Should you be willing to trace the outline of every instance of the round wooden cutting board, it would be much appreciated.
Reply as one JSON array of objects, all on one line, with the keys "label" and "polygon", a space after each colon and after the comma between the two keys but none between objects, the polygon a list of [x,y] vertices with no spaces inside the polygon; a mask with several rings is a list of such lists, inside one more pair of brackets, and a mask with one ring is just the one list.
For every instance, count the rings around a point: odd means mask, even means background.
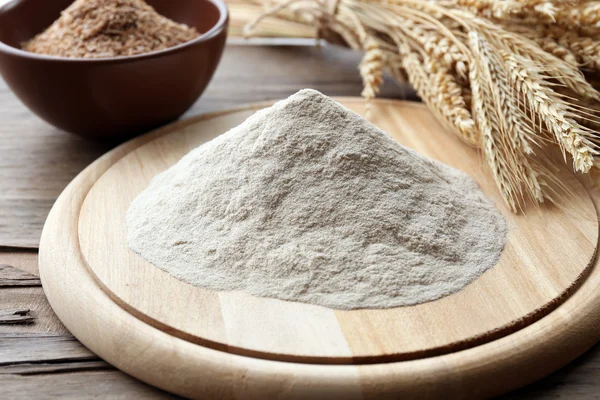
[{"label": "round wooden cutting board", "polygon": [[[510,224],[507,244],[497,265],[454,295],[420,305],[381,310],[337,310],[306,304],[256,297],[240,292],[216,292],[183,283],[130,251],[125,242],[127,207],[156,174],[170,167],[192,149],[238,125],[265,103],[182,121],[133,140],[109,152],[83,171],[64,191],[50,213],[43,232],[40,249],[40,271],[45,290],[55,312],[71,332],[95,353],[124,371],[151,384],[191,398],[302,398],[439,397],[469,397],[495,395],[535,380],[576,357],[600,338],[600,270],[595,264],[599,220],[594,202],[585,187],[569,172],[561,176],[571,197],[561,205],[530,206],[525,215],[513,215],[505,206],[478,153],[444,130],[424,106],[407,102],[378,100],[372,103],[371,122],[390,133],[400,143],[470,174],[499,208]],[[341,98],[342,104],[361,114],[364,110],[363,99]]]}]

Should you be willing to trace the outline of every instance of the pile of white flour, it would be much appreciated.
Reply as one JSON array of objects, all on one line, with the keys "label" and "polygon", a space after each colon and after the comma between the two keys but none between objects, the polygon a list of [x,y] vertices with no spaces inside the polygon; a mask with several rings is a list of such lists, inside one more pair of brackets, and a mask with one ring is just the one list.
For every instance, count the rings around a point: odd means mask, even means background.
[{"label": "pile of white flour", "polygon": [[170,169],[155,177],[147,189],[134,200],[127,213],[128,243],[131,249],[158,267],[188,283],[216,290],[237,290],[255,295],[315,304],[339,309],[384,308],[422,303],[456,292],[496,264],[505,243],[507,227],[505,220],[472,179],[464,173],[427,158],[403,146],[361,117],[315,90],[303,90],[289,98],[255,114],[239,126],[192,151]]}]

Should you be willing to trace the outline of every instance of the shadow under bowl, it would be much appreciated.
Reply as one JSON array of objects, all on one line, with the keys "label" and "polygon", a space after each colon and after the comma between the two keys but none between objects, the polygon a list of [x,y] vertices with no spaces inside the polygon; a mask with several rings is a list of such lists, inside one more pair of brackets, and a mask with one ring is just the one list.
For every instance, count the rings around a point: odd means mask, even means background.
[{"label": "shadow under bowl", "polygon": [[192,106],[202,93],[211,79],[219,62],[225,45],[228,22],[227,6],[220,0],[146,0],[159,13],[173,20],[196,28],[201,36],[189,42],[164,50],[133,56],[97,59],[76,59],[41,55],[20,50],[21,44],[43,31],[54,22],[74,0],[15,0],[0,8],[0,73],[12,90],[27,107],[44,120],[60,129],[88,138],[115,140],[125,139],[176,119]]}]

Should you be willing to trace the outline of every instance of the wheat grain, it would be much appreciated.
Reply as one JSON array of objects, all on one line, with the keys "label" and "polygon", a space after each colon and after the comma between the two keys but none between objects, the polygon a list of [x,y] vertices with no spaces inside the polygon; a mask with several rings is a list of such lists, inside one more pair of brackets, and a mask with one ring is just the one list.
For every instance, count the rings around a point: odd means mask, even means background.
[{"label": "wheat grain", "polygon": [[383,82],[383,69],[385,56],[376,40],[369,37],[366,37],[364,47],[366,51],[364,56],[359,66],[359,71],[363,81],[363,89],[361,96],[367,100],[366,111],[367,118],[370,116],[370,101],[377,96],[378,93]]},{"label": "wheat grain", "polygon": [[541,48],[550,53],[574,66],[600,70],[600,42],[592,37],[583,36],[567,28],[555,25],[539,25],[536,27],[531,27],[513,22],[506,22],[502,24],[506,29],[535,41]]},{"label": "wheat grain", "polygon": [[509,84],[508,72],[498,54],[486,40],[475,32],[469,32],[469,43],[478,61],[480,75],[479,80],[483,79],[485,83],[478,81],[479,94],[485,95],[487,106],[486,115],[492,115],[494,137],[494,141],[486,140],[488,151],[492,151],[488,148],[493,145],[496,155],[495,159],[502,159],[504,168],[513,176],[518,178],[509,180],[511,194],[520,206],[524,198],[520,182],[525,184],[527,195],[539,201],[543,199],[536,176],[525,155],[534,153],[528,140],[534,135],[529,125],[529,120],[516,103]]},{"label": "wheat grain", "polygon": [[[478,139],[474,122],[462,96],[460,86],[444,66],[431,66],[429,72],[425,67],[419,56],[415,52],[405,49],[403,52],[402,65],[408,76],[409,80],[423,101],[431,108],[441,121],[466,142],[472,145],[477,145]],[[432,68],[436,70],[432,80],[429,76]]]},{"label": "wheat grain", "polygon": [[492,108],[487,100],[489,94],[487,88],[487,84],[483,78],[483,72],[479,63],[474,62],[470,70],[470,78],[472,94],[472,112],[480,134],[481,146],[484,156],[486,162],[490,168],[495,181],[507,204],[514,213],[518,210],[513,189],[513,185],[508,174],[508,168],[502,154],[498,151],[499,147],[496,140],[496,133],[494,127],[498,125],[496,111]]},{"label": "wheat grain", "polygon": [[582,96],[588,98],[600,101],[600,94],[586,80],[584,75],[574,66],[546,52],[534,42],[524,37],[505,30],[500,27],[485,20],[463,12],[458,13],[467,18],[480,29],[487,39],[494,43],[497,47],[528,59],[540,65],[544,65],[547,69],[546,73],[552,78],[563,84]]},{"label": "wheat grain", "polygon": [[469,34],[469,41],[471,48],[480,53],[478,58],[488,79],[488,83],[491,87],[490,94],[498,107],[498,117],[499,130],[503,135],[508,137],[515,149],[521,149],[526,153],[531,153],[532,149],[529,141],[532,136],[532,131],[529,125],[529,121],[525,114],[515,102],[512,90],[509,84],[508,73],[504,66],[502,61],[498,54],[485,39],[473,32]]},{"label": "wheat grain", "polygon": [[558,24],[571,29],[578,29],[583,27],[592,28],[600,28],[600,1],[589,1],[578,5],[569,7],[568,4],[563,5],[557,12],[554,17],[554,21]]},{"label": "wheat grain", "polygon": [[522,10],[523,6],[520,2],[512,0],[501,1],[489,0],[454,0],[453,3],[470,11],[488,18],[502,18],[512,14],[518,13]]},{"label": "wheat grain", "polygon": [[501,23],[504,28],[509,31],[523,36],[535,42],[545,51],[557,57],[574,66],[578,67],[581,61],[570,49],[557,42],[555,38],[546,34],[545,26],[540,27],[524,25],[520,21],[516,22],[510,21],[502,21]]},{"label": "wheat grain", "polygon": [[549,26],[545,31],[546,36],[555,40],[562,46],[569,49],[574,54],[578,56],[582,66],[599,70],[600,68],[600,43],[590,37],[580,36],[576,33],[560,27],[554,26]]},{"label": "wheat grain", "polygon": [[506,64],[510,71],[510,79],[518,93],[523,96],[530,110],[541,116],[545,126],[554,137],[556,142],[562,150],[571,154],[575,170],[588,173],[594,164],[594,155],[598,154],[596,147],[588,137],[593,134],[590,130],[581,125],[575,120],[574,115],[570,108],[552,89],[540,67],[517,55],[511,54],[506,56]]},{"label": "wheat grain", "polygon": [[430,58],[438,60],[444,67],[455,72],[463,81],[467,82],[468,72],[468,56],[461,51],[458,46],[449,39],[433,29],[427,29],[425,25],[408,19],[404,19],[403,26],[409,36],[412,38],[423,48]]},{"label": "wheat grain", "polygon": [[437,102],[442,118],[448,122],[450,126],[455,128],[458,132],[460,137],[469,144],[475,146],[479,140],[474,121],[463,97],[463,90],[457,79],[453,75],[451,71],[430,59],[426,64],[426,69],[432,76],[432,88],[431,93],[433,101]]},{"label": "wheat grain", "polygon": [[[600,103],[582,97],[567,88],[561,87],[555,87],[554,89],[561,98],[568,102],[570,108],[573,112],[573,118],[580,124],[596,132],[600,131]],[[595,142],[599,141],[595,138],[599,135],[595,134],[593,138],[589,139]]]},{"label": "wheat grain", "polygon": [[470,11],[487,18],[504,19],[527,15],[537,15],[546,19],[553,20],[558,10],[557,4],[553,1],[541,0],[454,0],[453,3],[457,6],[462,7]]}]

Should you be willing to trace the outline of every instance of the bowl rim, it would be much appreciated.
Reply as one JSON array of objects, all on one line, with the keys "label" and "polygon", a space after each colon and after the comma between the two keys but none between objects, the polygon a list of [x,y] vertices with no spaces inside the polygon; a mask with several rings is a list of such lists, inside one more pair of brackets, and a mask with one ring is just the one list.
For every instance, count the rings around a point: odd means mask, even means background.
[{"label": "bowl rim", "polygon": [[[5,52],[16,56],[46,61],[77,63],[120,63],[132,61],[136,61],[164,56],[209,40],[223,32],[227,27],[229,19],[229,12],[226,3],[222,0],[201,0],[212,4],[219,10],[219,19],[208,31],[193,39],[175,46],[160,50],[129,56],[106,57],[98,58],[82,58],[62,57],[29,52],[9,45],[0,40],[0,52]],[[11,0],[0,7],[0,14],[7,9],[13,7],[15,3],[23,0]]]}]

